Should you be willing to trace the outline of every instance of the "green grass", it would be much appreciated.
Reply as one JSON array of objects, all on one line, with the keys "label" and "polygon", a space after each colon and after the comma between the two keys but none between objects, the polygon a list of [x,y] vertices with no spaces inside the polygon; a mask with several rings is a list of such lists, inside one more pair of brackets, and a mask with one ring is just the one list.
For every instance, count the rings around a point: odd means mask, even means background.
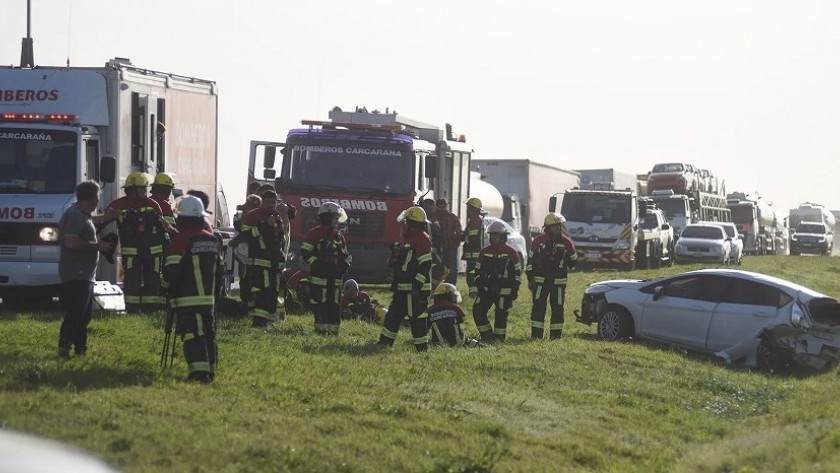
[{"label": "green grass", "polygon": [[[808,377],[768,376],[667,347],[638,342],[610,343],[596,339],[593,328],[575,323],[572,310],[579,306],[582,290],[589,282],[622,277],[645,278],[702,267],[696,265],[636,272],[574,272],[570,278],[563,340],[531,342],[529,335],[527,288],[512,313],[507,344],[483,349],[434,349],[421,355],[414,352],[407,329],[402,329],[395,349],[381,350],[374,346],[380,327],[360,322],[343,323],[339,339],[313,335],[311,316],[293,316],[263,332],[250,327],[248,320],[224,319],[219,322],[220,366],[216,382],[208,386],[183,382],[187,370],[179,352],[174,368],[161,372],[157,365],[162,342],[161,317],[103,316],[92,321],[88,355],[61,362],[55,354],[60,313],[3,313],[0,317],[0,426],[64,441],[92,452],[122,470],[141,472],[176,471],[387,471],[454,472],[525,471],[705,472],[840,471],[840,380],[836,371]],[[742,268],[782,276],[836,297],[840,295],[840,258],[747,257]],[[387,293],[374,289],[374,298],[389,300]],[[471,320],[466,331],[477,332]]]}]

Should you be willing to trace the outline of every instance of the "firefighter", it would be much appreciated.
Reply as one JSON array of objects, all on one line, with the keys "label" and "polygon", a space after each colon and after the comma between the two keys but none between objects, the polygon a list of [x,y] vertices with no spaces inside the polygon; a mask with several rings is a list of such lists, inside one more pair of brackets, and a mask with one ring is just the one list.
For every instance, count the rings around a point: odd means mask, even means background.
[{"label": "firefighter", "polygon": [[[506,332],[508,313],[513,303],[518,297],[518,291],[521,284],[521,261],[515,250],[506,244],[508,232],[503,222],[495,221],[487,229],[490,241],[490,245],[480,251],[479,257],[474,267],[473,279],[477,288],[477,295],[474,300],[473,309],[473,316],[483,341],[491,343],[495,340],[504,341],[506,337]],[[494,326],[491,326],[487,316],[489,309],[495,304]]]},{"label": "firefighter", "polygon": [[384,325],[379,338],[379,345],[393,346],[402,320],[407,316],[417,351],[426,351],[428,347],[428,329],[425,311],[431,291],[431,268],[432,258],[430,237],[425,231],[428,222],[425,211],[420,207],[415,206],[403,211],[397,219],[405,224],[402,242],[396,245],[389,262],[394,272],[391,288],[393,298],[385,319]]},{"label": "firefighter", "polygon": [[364,321],[371,321],[373,317],[373,308],[369,294],[365,291],[361,291],[357,282],[353,279],[348,279],[344,284],[342,289],[341,304],[341,315],[343,320],[356,319]]},{"label": "firefighter", "polygon": [[163,219],[163,213],[159,204],[147,196],[148,178],[144,173],[136,172],[128,175],[123,186],[125,196],[111,202],[109,208],[119,212],[118,229],[124,275],[124,284],[123,289],[127,312],[152,311],[164,308],[165,299],[160,292],[161,257],[164,253],[165,233],[176,231],[170,224]]},{"label": "firefighter", "polygon": [[[237,266],[239,279],[240,299],[240,309],[241,313],[248,313],[252,305],[253,297],[250,285],[250,281],[247,275],[247,250],[244,253],[240,251],[243,247],[247,249],[248,244],[246,235],[242,233],[242,220],[245,215],[252,210],[261,207],[262,203],[261,197],[255,194],[250,194],[247,198],[245,204],[238,206],[241,213],[234,221],[234,227],[238,233],[231,241],[229,245],[233,249],[237,262]],[[258,183],[252,183],[251,187],[256,184],[255,190],[259,185]],[[239,255],[243,255],[240,259]]]},{"label": "firefighter", "polygon": [[188,365],[188,380],[211,382],[216,374],[217,352],[214,315],[214,290],[217,267],[219,263],[217,241],[213,234],[205,228],[204,218],[208,215],[200,199],[193,196],[185,196],[177,202],[177,224],[178,232],[171,244],[167,253],[161,285],[167,290],[176,323],[176,335],[180,335],[183,342],[184,357]]},{"label": "firefighter", "polygon": [[461,326],[465,318],[464,312],[460,305],[462,299],[460,293],[453,284],[444,282],[437,285],[433,295],[433,305],[426,310],[431,336],[431,343],[440,345],[445,347],[478,346],[478,341],[465,336]]},{"label": "firefighter", "polygon": [[427,231],[431,239],[432,245],[432,285],[436,287],[446,276],[446,267],[443,263],[442,234],[441,227],[436,214],[436,202],[432,199],[425,199],[421,201],[420,205],[424,210],[430,223],[428,226]]},{"label": "firefighter", "polygon": [[277,312],[279,288],[279,276],[285,266],[285,255],[283,248],[286,227],[283,223],[282,215],[277,211],[277,194],[273,191],[267,191],[263,193],[260,207],[250,211],[243,217],[242,233],[248,244],[248,255],[246,272],[253,297],[249,302],[249,314],[252,318],[252,327],[266,327],[270,321],[278,320]]},{"label": "firefighter", "polygon": [[[172,194],[174,187],[174,181],[171,175],[167,173],[161,172],[156,175],[151,186],[151,193],[150,198],[156,201],[161,208],[163,218],[174,227],[176,223],[175,216],[169,200]],[[167,232],[167,237],[170,237]],[[166,239],[168,243],[169,238]]]},{"label": "firefighter", "polygon": [[551,306],[551,314],[549,330],[549,339],[557,339],[561,337],[564,323],[564,303],[568,269],[573,268],[577,259],[577,254],[573,243],[564,233],[565,219],[560,213],[550,213],[545,217],[544,224],[545,232],[535,238],[531,245],[526,272],[529,288],[532,292],[531,335],[532,339],[541,339],[544,334],[544,324],[547,301]]},{"label": "firefighter", "polygon": [[466,269],[467,283],[470,297],[475,298],[477,294],[477,287],[475,283],[475,266],[482,248],[484,239],[483,230],[483,216],[485,213],[482,208],[483,206],[482,201],[478,198],[474,197],[466,200],[467,210],[467,224],[464,233],[464,241],[462,259],[466,261]]},{"label": "firefighter", "polygon": [[343,208],[335,202],[323,202],[317,213],[319,225],[310,229],[301,245],[301,255],[310,268],[310,282],[311,300],[315,322],[315,332],[324,335],[338,335],[341,321],[340,296],[343,277],[349,271],[351,258],[347,250],[344,235],[338,230],[338,224],[347,222],[347,216]]}]

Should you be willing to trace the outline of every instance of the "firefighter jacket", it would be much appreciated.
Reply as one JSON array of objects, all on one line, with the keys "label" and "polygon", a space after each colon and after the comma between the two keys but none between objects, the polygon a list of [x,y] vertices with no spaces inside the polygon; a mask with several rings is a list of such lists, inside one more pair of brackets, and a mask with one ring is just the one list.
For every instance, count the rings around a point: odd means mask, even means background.
[{"label": "firefighter jacket", "polygon": [[518,292],[521,282],[521,275],[522,269],[520,259],[516,251],[505,243],[496,243],[484,248],[480,253],[474,269],[474,274],[477,287],[484,290],[500,288],[500,295],[505,296]]},{"label": "firefighter jacket", "polygon": [[365,319],[370,317],[371,309],[371,300],[369,294],[364,291],[359,291],[356,297],[351,298],[342,294],[340,302],[340,307],[343,313],[347,313],[351,315],[355,318]]},{"label": "firefighter jacket", "polygon": [[139,256],[145,254],[162,255],[164,251],[164,246],[167,236],[160,219],[163,214],[159,204],[150,198],[146,197],[125,196],[110,203],[109,207],[120,211],[117,223],[122,256]]},{"label": "firefighter jacket", "polygon": [[477,260],[483,245],[484,236],[483,233],[483,219],[480,214],[474,214],[469,217],[467,224],[467,227],[464,233],[464,242],[462,260]]},{"label": "firefighter jacket", "polygon": [[564,235],[556,236],[547,232],[536,237],[533,241],[530,249],[526,273],[529,282],[541,283],[547,278],[554,278],[555,282],[565,284],[567,276],[568,269],[573,267],[577,259],[577,254],[573,242]]},{"label": "firefighter jacket", "polygon": [[436,302],[426,310],[427,317],[430,328],[432,342],[448,346],[459,346],[464,344],[465,338],[461,326],[465,319],[465,315],[462,308],[457,304],[449,300]]},{"label": "firefighter jacket", "polygon": [[180,231],[173,240],[167,254],[162,275],[162,287],[168,291],[168,297],[173,308],[192,307],[200,306],[205,307],[212,307],[214,303],[214,297],[215,279],[219,261],[217,241],[212,234],[202,229]]},{"label": "firefighter jacket", "polygon": [[269,269],[276,268],[279,263],[285,263],[284,247],[285,235],[284,229],[277,212],[260,207],[250,211],[244,216],[242,224],[242,233],[248,244],[248,264]]},{"label": "firefighter jacket", "polygon": [[310,272],[313,278],[333,279],[342,277],[349,269],[349,255],[343,234],[335,228],[328,226],[321,225],[311,228],[301,245],[301,255],[306,263],[310,264]]},{"label": "firefighter jacket", "polygon": [[156,202],[160,206],[161,210],[161,214],[165,221],[169,223],[174,227],[176,223],[175,215],[169,200],[168,196],[164,196],[155,194],[151,194],[150,198]]},{"label": "firefighter jacket", "polygon": [[429,235],[421,230],[409,228],[405,231],[402,243],[394,245],[390,263],[394,273],[391,290],[395,292],[410,293],[419,293],[421,297],[428,298],[431,292],[431,265],[432,261],[431,242]]}]

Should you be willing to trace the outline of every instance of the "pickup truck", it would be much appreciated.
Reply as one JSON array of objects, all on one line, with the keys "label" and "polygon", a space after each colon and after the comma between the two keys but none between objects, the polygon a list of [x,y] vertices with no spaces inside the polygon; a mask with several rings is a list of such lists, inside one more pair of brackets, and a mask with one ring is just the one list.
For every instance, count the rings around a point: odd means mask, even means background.
[{"label": "pickup truck", "polygon": [[637,266],[641,268],[659,268],[664,265],[673,265],[675,260],[674,256],[675,246],[674,230],[665,218],[664,211],[654,206],[649,206],[644,213],[640,213],[638,229],[638,240],[636,248],[636,256]]}]

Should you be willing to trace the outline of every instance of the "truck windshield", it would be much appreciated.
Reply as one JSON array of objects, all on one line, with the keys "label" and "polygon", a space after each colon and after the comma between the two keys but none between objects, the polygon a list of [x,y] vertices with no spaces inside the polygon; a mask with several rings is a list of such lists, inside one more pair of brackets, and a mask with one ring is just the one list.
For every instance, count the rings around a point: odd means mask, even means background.
[{"label": "truck windshield", "polygon": [[744,224],[748,224],[752,223],[755,217],[754,210],[751,206],[741,205],[738,206],[730,207],[731,213],[731,218],[733,222],[738,223]]},{"label": "truck windshield", "polygon": [[397,194],[405,194],[412,191],[414,165],[413,160],[414,153],[405,145],[379,143],[375,144],[356,142],[333,142],[324,143],[304,143],[289,145],[290,153],[284,166],[283,174],[289,184],[295,187],[314,187]]},{"label": "truck windshield", "polygon": [[826,233],[825,227],[821,224],[800,224],[796,229],[796,233],[824,234]]},{"label": "truck windshield", "polygon": [[594,194],[567,194],[563,198],[561,213],[566,217],[567,221],[593,223],[625,224],[631,221],[631,201],[630,196]]},{"label": "truck windshield", "polygon": [[678,217],[684,217],[688,215],[688,211],[686,209],[686,204],[684,200],[680,199],[664,199],[662,200],[655,200],[657,206],[663,210],[667,218]]},{"label": "truck windshield", "polygon": [[5,194],[14,193],[73,193],[76,182],[77,134],[67,131],[20,129],[0,129],[0,192]]}]

